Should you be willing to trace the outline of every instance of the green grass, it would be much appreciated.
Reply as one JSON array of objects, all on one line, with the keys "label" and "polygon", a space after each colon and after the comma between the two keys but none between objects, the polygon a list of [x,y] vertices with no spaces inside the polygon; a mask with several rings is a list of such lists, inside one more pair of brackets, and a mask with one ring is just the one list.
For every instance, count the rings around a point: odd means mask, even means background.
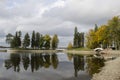
[{"label": "green grass", "polygon": [[68,50],[72,50],[83,51],[91,51],[93,49],[85,48],[73,48]]},{"label": "green grass", "polygon": [[37,49],[27,48],[11,48],[11,50],[39,50],[41,49]]},{"label": "green grass", "polygon": [[11,48],[11,50],[54,50],[52,49],[41,49],[35,48],[37,49],[29,48]]}]

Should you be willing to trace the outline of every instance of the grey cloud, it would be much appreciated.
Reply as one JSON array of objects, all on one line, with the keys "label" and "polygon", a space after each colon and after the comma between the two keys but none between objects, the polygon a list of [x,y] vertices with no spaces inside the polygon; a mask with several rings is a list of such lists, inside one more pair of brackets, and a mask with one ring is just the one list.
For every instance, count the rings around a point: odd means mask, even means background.
[{"label": "grey cloud", "polygon": [[102,0],[99,1],[95,0],[72,0],[70,1],[66,1],[66,4],[64,8],[54,8],[49,11],[48,11],[43,15],[46,16],[50,16],[54,17],[61,18],[64,20],[72,21],[76,23],[83,24],[93,24],[97,23],[100,24],[105,23],[103,22],[118,14],[119,12],[120,14],[120,8],[119,10],[120,4],[119,6],[120,1],[116,0],[112,1],[113,0],[104,0],[106,1]]},{"label": "grey cloud", "polygon": [[113,16],[120,15],[120,4],[119,6],[120,1],[118,0],[99,0],[101,1],[95,0],[62,0],[64,3],[59,3],[64,6],[54,6],[54,3],[61,1],[61,0],[4,0],[0,0],[0,36],[2,37],[6,35],[7,33],[11,33],[14,34],[16,30],[21,30],[23,33],[24,34],[27,32],[31,33],[34,30],[43,34],[48,34],[52,35],[56,33],[57,34],[60,36],[64,36],[65,37],[69,36],[73,36],[74,27],[77,26],[80,32],[85,32],[89,29],[94,27],[94,24],[99,24],[97,25],[105,24],[107,21],[108,20],[112,18]]},{"label": "grey cloud", "polygon": [[5,37],[5,32],[2,30],[0,30],[0,37]]},{"label": "grey cloud", "polygon": [[57,28],[47,31],[41,33],[45,34],[49,34],[51,35],[58,34],[60,36],[65,36],[63,37],[68,36],[72,36],[73,34],[73,28]]}]

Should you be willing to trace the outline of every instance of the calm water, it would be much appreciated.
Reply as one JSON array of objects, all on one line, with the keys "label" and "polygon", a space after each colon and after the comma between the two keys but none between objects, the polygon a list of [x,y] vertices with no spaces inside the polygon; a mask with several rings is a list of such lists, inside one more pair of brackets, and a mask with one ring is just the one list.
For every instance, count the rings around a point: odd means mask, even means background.
[{"label": "calm water", "polygon": [[41,54],[35,53],[0,53],[0,80],[90,80],[93,74],[99,72],[101,67],[104,66],[104,60],[96,58],[94,58],[91,56],[75,55],[71,54],[59,53],[49,53],[51,54],[43,53],[39,53]]}]

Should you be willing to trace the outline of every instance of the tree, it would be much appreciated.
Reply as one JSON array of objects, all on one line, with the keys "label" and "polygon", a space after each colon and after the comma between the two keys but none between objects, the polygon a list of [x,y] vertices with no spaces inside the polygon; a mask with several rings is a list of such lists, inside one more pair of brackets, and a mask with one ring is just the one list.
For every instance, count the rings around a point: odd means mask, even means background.
[{"label": "tree", "polygon": [[67,47],[67,49],[72,49],[73,47],[71,42],[70,41]]},{"label": "tree", "polygon": [[10,44],[11,47],[14,48],[16,47],[16,38],[14,36]]},{"label": "tree", "polygon": [[11,42],[11,47],[17,48],[21,46],[21,31],[17,31],[15,34],[15,36],[13,36],[13,38]]},{"label": "tree", "polygon": [[23,45],[25,48],[29,46],[30,44],[30,37],[28,33],[26,33],[24,37],[23,44]]},{"label": "tree", "polygon": [[109,20],[107,24],[100,26],[99,28],[95,27],[94,31],[93,29],[89,31],[86,37],[87,39],[87,44],[86,42],[87,46],[87,47],[92,48],[101,47],[105,48],[112,47],[118,49],[120,49],[120,35],[119,37],[120,33],[120,18],[117,16],[114,17],[110,20]]},{"label": "tree", "polygon": [[86,41],[86,46],[91,49],[93,49],[97,47],[98,45],[95,32],[93,29],[90,29],[88,33],[86,35],[87,40]]},{"label": "tree", "polygon": [[17,45],[16,46],[20,47],[21,45],[21,35],[22,35],[21,31],[17,31],[16,33],[16,37],[15,35],[17,41]]},{"label": "tree", "polygon": [[35,48],[35,43],[36,45],[35,41],[36,43],[35,36],[35,31],[33,31],[32,34],[31,45],[32,48]]},{"label": "tree", "polygon": [[6,36],[6,43],[11,44],[13,37],[14,36],[10,33],[9,32]]},{"label": "tree", "polygon": [[35,38],[36,42],[35,40],[36,44],[36,47],[39,48],[40,46],[39,47],[40,43],[40,33],[38,31],[36,34],[36,40]]},{"label": "tree", "polygon": [[53,49],[57,48],[59,40],[56,34],[55,34],[52,39],[52,49]]},{"label": "tree", "polygon": [[96,34],[96,38],[97,42],[98,43],[100,47],[104,48],[108,48],[106,47],[110,44],[111,40],[109,36],[107,35],[109,34],[107,28],[107,26],[106,25],[102,25],[101,27],[100,25],[100,29],[99,27],[97,31],[95,34]]},{"label": "tree", "polygon": [[108,24],[110,32],[109,34],[110,34],[112,38],[111,37],[112,41],[113,44],[111,45],[117,49],[120,49],[120,45],[119,47],[120,43],[119,39],[120,39],[118,32],[119,34],[120,28],[120,20],[119,16],[117,16],[113,17],[110,21],[109,19]]},{"label": "tree", "polygon": [[74,36],[73,45],[74,47],[78,47],[78,32],[77,27],[75,27],[74,32]]},{"label": "tree", "polygon": [[40,39],[39,46],[41,50],[44,45],[44,36],[40,35]]},{"label": "tree", "polygon": [[95,30],[94,28],[95,32],[98,30],[98,27],[96,23],[95,25]]},{"label": "tree", "polygon": [[44,37],[44,46],[47,50],[48,49],[50,48],[50,44],[51,38],[47,33]]},{"label": "tree", "polygon": [[79,33],[81,32],[78,32],[77,27],[75,27],[74,34],[73,47],[77,48],[80,47],[84,47],[84,33],[83,32]]},{"label": "tree", "polygon": [[82,32],[78,34],[78,47],[84,47],[84,33]]}]

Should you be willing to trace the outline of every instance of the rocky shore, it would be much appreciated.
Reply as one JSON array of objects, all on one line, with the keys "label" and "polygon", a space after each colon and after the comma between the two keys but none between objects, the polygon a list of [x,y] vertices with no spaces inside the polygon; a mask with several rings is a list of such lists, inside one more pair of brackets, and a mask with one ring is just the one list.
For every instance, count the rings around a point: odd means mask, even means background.
[{"label": "rocky shore", "polygon": [[100,73],[98,73],[94,74],[92,80],[120,80],[120,57],[117,58],[113,60],[111,60],[106,62],[104,67],[102,68]]}]

